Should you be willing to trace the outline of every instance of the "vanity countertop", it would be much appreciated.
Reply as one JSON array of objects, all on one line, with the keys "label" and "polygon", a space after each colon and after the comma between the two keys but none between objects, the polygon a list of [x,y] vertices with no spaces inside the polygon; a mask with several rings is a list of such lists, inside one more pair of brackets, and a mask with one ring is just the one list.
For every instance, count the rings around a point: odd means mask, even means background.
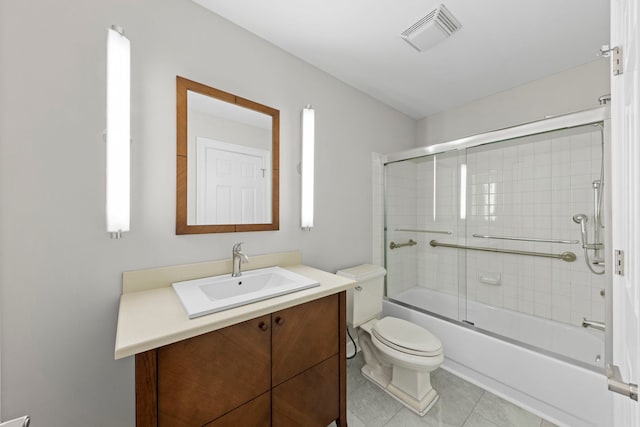
[{"label": "vanity countertop", "polygon": [[115,359],[123,358],[229,326],[234,324],[346,290],[355,286],[355,281],[303,265],[296,265],[280,265],[281,267],[320,282],[320,286],[218,312],[193,319],[189,319],[173,288],[164,284],[159,287],[135,291],[128,291],[125,282],[125,293],[121,296],[119,310],[115,349]]}]

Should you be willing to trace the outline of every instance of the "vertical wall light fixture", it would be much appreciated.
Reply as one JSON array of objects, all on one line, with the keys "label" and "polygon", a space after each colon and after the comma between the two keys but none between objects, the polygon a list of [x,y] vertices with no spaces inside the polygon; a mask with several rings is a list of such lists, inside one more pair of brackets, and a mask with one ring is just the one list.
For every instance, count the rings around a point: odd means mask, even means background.
[{"label": "vertical wall light fixture", "polygon": [[130,63],[130,42],[124,35],[123,28],[113,25],[108,31],[107,42],[107,74],[106,161],[106,203],[107,231],[112,238],[120,238],[123,232],[129,231],[130,227]]},{"label": "vertical wall light fixture", "polygon": [[467,206],[466,207],[467,199],[467,165],[463,163],[460,167],[460,199],[459,203],[460,211],[460,216],[459,214],[461,220],[465,220],[466,216]]},{"label": "vertical wall light fixture", "polygon": [[307,105],[302,112],[302,150],[301,173],[301,227],[306,230],[310,230],[314,224],[314,161],[315,127],[315,112],[311,106]]}]

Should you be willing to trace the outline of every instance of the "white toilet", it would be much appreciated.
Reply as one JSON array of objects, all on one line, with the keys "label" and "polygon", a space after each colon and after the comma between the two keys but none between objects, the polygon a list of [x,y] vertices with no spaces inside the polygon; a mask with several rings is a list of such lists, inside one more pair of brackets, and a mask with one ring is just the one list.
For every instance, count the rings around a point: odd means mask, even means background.
[{"label": "white toilet", "polygon": [[358,343],[363,352],[365,363],[362,369],[362,374],[409,408],[420,415],[424,415],[436,402],[440,395],[431,387],[430,374],[442,364],[444,358],[441,341],[427,330],[417,325],[399,318],[389,317],[379,318],[382,311],[385,269],[379,266],[366,264],[338,271],[338,275],[357,281],[357,286],[347,292],[347,323],[358,330]]}]

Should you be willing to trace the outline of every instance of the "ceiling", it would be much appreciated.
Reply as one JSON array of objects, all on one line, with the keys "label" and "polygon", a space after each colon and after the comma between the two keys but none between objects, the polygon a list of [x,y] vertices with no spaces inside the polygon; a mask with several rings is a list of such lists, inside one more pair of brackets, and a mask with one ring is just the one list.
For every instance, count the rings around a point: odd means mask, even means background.
[{"label": "ceiling", "polygon": [[[201,5],[337,78],[408,115],[417,119],[595,60],[600,47],[609,41],[609,0],[440,0],[326,0],[313,2],[301,0],[192,0]],[[437,7],[442,1],[463,27],[441,43],[423,52],[418,52],[400,37],[401,33]]]}]

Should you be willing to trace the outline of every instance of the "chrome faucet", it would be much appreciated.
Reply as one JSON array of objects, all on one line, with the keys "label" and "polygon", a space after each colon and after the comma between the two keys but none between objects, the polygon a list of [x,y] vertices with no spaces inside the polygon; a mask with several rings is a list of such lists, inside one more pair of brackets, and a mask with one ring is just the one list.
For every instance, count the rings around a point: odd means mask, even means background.
[{"label": "chrome faucet", "polygon": [[241,276],[241,263],[247,263],[250,259],[242,251],[242,243],[238,243],[233,246],[232,252],[232,256],[233,270],[231,276],[233,277],[237,277]]}]

